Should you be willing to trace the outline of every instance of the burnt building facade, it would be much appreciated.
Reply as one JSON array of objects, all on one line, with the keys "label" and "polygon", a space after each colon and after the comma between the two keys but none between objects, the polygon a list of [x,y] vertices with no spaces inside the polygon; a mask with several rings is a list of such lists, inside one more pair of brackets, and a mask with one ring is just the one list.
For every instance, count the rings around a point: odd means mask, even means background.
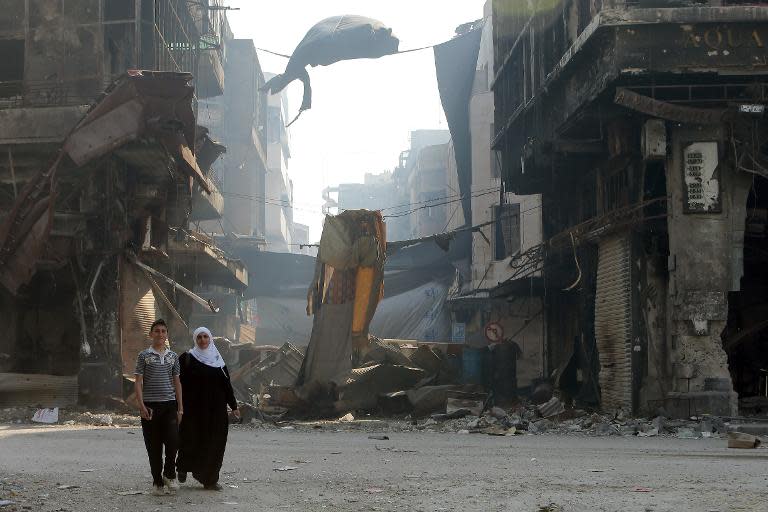
[{"label": "burnt building facade", "polygon": [[519,257],[543,267],[547,335],[545,369],[567,395],[581,402],[613,409],[654,412],[661,407],[673,415],[711,413],[731,415],[757,395],[765,395],[766,335],[766,224],[767,132],[763,114],[768,82],[768,2],[671,0],[666,2],[607,0],[535,1],[497,0],[493,1],[495,130],[492,146],[501,153],[503,183],[507,190],[520,194],[542,194],[543,243]]},{"label": "burnt building facade", "polygon": [[215,246],[212,240],[189,228],[193,221],[219,215],[223,206],[208,169],[222,150],[197,123],[198,100],[223,93],[226,21],[217,1],[190,2],[171,0],[18,0],[6,2],[0,16],[0,148],[3,154],[0,170],[0,312],[8,327],[0,345],[0,403],[48,406],[124,397],[123,388],[132,375],[136,354],[146,345],[149,325],[158,316],[170,321],[172,346],[188,346],[188,319],[198,302],[216,308],[191,291],[205,283],[236,291],[247,287],[247,271]]}]

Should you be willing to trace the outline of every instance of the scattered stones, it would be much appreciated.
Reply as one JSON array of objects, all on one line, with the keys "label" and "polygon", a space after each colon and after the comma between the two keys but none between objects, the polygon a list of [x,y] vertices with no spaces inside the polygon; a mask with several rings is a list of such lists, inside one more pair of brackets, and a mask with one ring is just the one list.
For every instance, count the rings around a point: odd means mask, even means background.
[{"label": "scattered stones", "polygon": [[693,428],[679,428],[676,434],[677,438],[682,439],[697,439],[701,437],[700,433],[695,432]]},{"label": "scattered stones", "polygon": [[595,430],[596,435],[603,436],[614,435],[618,435],[619,431],[617,427],[610,423],[605,422],[601,422],[596,425]]}]

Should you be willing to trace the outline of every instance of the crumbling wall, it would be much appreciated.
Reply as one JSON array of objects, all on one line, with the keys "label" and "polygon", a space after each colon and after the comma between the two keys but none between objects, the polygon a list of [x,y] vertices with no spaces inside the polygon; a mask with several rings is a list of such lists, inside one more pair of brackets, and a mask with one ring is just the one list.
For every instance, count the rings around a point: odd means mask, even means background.
[{"label": "crumbling wall", "polygon": [[25,58],[26,101],[40,104],[71,103],[78,102],[89,103],[102,89],[100,78],[102,67],[102,28],[99,22],[99,0],[30,0],[28,10],[28,29]]},{"label": "crumbling wall", "polygon": [[[746,198],[749,191],[749,177],[743,173],[736,173],[725,159],[725,148],[722,127],[680,127],[672,130],[672,150],[667,167],[667,180],[670,197],[668,226],[670,247],[668,305],[668,329],[673,367],[670,397],[678,400],[667,407],[686,407],[694,400],[697,412],[709,412],[719,414],[737,414],[736,394],[733,390],[727,359],[720,336],[726,325],[728,313],[728,293],[741,276],[741,258],[737,249],[743,246]],[[684,148],[692,143],[701,141],[719,141],[719,171],[721,210],[705,213],[685,213]]]}]

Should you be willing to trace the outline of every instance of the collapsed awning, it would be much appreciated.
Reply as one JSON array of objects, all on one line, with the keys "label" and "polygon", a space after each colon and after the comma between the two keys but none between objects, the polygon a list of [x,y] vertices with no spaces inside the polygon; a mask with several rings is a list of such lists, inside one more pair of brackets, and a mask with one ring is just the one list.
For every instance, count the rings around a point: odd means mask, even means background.
[{"label": "collapsed awning", "polygon": [[196,125],[192,104],[194,89],[190,82],[193,78],[190,73],[184,73],[132,70],[114,82],[106,92],[106,96],[94,106],[65,141],[63,149],[77,166],[81,166],[97,157],[105,155],[128,143],[144,137],[156,138],[170,155],[176,159],[179,170],[194,178],[206,192],[210,192],[209,184],[198,164],[192,149],[195,145]]}]

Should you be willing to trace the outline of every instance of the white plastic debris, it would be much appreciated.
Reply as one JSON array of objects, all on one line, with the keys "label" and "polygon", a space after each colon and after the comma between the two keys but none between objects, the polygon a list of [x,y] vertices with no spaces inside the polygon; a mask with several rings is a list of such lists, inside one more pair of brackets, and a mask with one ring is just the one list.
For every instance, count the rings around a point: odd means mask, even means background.
[{"label": "white plastic debris", "polygon": [[58,422],[59,418],[59,407],[49,408],[37,409],[32,418],[32,422],[47,424],[53,424]]}]

